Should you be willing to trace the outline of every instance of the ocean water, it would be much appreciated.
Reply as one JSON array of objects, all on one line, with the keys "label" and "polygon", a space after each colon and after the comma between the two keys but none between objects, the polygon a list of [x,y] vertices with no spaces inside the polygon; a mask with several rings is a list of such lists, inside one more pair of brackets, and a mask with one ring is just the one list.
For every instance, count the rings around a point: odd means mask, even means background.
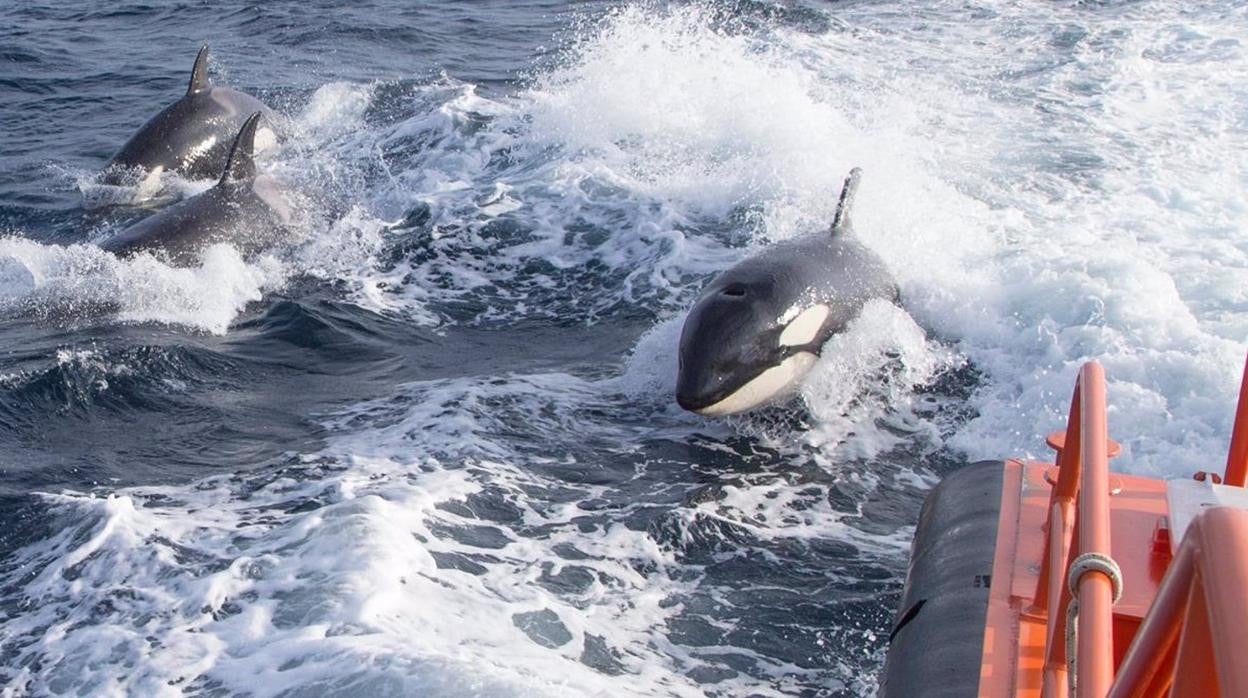
[{"label": "ocean water", "polygon": [[[1037,0],[645,3],[539,0],[333,3],[33,2],[0,4],[0,695],[860,696],[874,693],[920,502],[940,476],[974,459],[1045,455],[1041,435],[1060,426],[1079,363],[1100,359],[1109,375],[1110,433],[1125,446],[1114,468],[1168,478],[1222,466],[1248,333],[1248,10],[1236,2],[1041,2]],[[875,304],[831,343],[795,401],[754,415],[711,421],[674,406],[675,347],[683,315],[706,279],[764,245],[827,226],[842,178],[853,165],[865,171],[854,215],[860,236],[884,258],[902,287],[903,307]],[[143,256],[121,261],[92,245],[124,225],[211,184],[166,177],[146,191],[108,189],[94,175],[139,124],[182,93],[199,43],[210,43],[214,79],[262,97],[287,119],[291,135],[260,161],[297,202],[299,240],[293,249],[248,260],[223,244],[186,270]]]}]

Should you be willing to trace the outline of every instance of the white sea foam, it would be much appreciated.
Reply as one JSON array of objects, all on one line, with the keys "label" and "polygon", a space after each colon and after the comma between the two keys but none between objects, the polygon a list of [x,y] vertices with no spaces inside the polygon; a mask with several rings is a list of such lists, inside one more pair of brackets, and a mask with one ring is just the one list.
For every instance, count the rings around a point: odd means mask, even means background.
[{"label": "white sea foam", "polygon": [[123,260],[92,245],[48,246],[24,238],[0,237],[0,259],[5,270],[0,289],[0,306],[9,312],[22,312],[69,318],[113,315],[124,322],[151,322],[175,324],[221,334],[247,303],[260,299],[264,291],[283,284],[287,271],[280,261],[265,256],[250,265],[242,260],[233,248],[222,244],[208,249],[197,267],[173,268],[147,253]]},{"label": "white sea foam", "polygon": [[[820,674],[737,646],[687,646],[670,638],[686,604],[727,596],[681,553],[708,521],[740,533],[739,555],[794,542],[839,541],[900,570],[909,527],[866,531],[860,505],[834,506],[828,480],[790,481],[788,472],[704,472],[718,496],[661,503],[679,536],[667,542],[627,518],[645,509],[643,497],[601,515],[604,487],[570,477],[605,467],[592,453],[621,456],[660,439],[741,461],[730,438],[755,426],[682,415],[670,403],[681,314],[703,276],[724,268],[759,244],[826,225],[842,176],[855,164],[866,171],[854,213],[858,234],[882,255],[901,283],[905,311],[874,305],[828,348],[803,389],[810,428],[785,432],[784,463],[810,460],[865,493],[893,481],[920,488],[933,480],[924,469],[838,471],[911,439],[923,450],[949,445],[974,458],[1041,452],[1039,436],[1060,424],[1077,364],[1097,357],[1109,370],[1113,435],[1127,445],[1120,467],[1177,477],[1223,454],[1245,340],[1245,122],[1248,28],[1243,9],[1203,5],[1192,11],[1159,2],[1107,7],[990,1],[970,9],[872,3],[837,5],[828,33],[723,28],[706,8],[624,8],[584,35],[570,58],[512,97],[488,99],[451,79],[411,91],[414,116],[380,127],[364,119],[375,86],[323,86],[301,118],[307,140],[297,139],[287,175],[340,183],[349,201],[287,265],[339,282],[359,304],[431,323],[450,321],[444,308],[467,297],[502,319],[552,311],[591,321],[620,303],[637,302],[660,315],[617,379],[591,380],[559,372],[417,381],[326,419],[331,444],[281,475],[211,479],[189,486],[50,496],[53,537],[20,550],[22,615],[0,626],[0,643],[15,659],[6,696],[49,691],[173,695],[185,690],[500,695],[701,695],[691,670],[745,656],[766,681],[734,672],[713,687],[726,694],[869,690],[878,654]],[[292,273],[287,266],[246,265],[226,247],[192,270],[8,238],[0,241],[2,297],[27,308],[55,299],[118,304],[122,317],[224,331],[242,305]],[[955,421],[915,389],[965,359],[982,373],[968,424]],[[428,207],[426,256],[382,255],[419,207]],[[574,276],[592,263],[616,278],[608,283]],[[636,462],[638,477],[666,466],[656,458]],[[520,241],[494,231],[504,221],[525,230]],[[858,649],[882,644],[861,632]]]},{"label": "white sea foam", "polygon": [[[403,437],[379,442],[387,430],[343,437],[341,462],[312,479],[277,479],[238,497],[240,483],[218,478],[192,488],[138,488],[117,496],[58,495],[51,501],[72,524],[26,554],[25,565],[43,570],[23,587],[28,611],[0,629],[0,644],[42,635],[46,670],[18,673],[10,691],[74,690],[175,695],[189,677],[203,676],[197,684],[262,695],[286,695],[286,691],[433,691],[442,695],[701,695],[694,684],[673,671],[661,636],[662,619],[679,609],[664,602],[685,586],[665,573],[675,560],[645,533],[619,525],[587,526],[574,498],[564,504],[529,502],[523,492],[560,486],[514,465],[465,454],[493,452],[487,423],[470,427],[479,439],[419,427],[452,408],[437,395],[463,395],[462,386],[408,386],[424,399],[392,429]],[[471,390],[482,397],[531,396],[536,385],[583,400],[590,388],[566,377],[551,376],[511,386]],[[516,509],[515,520],[496,521],[473,512],[473,497],[489,488]],[[456,447],[462,464],[451,470],[423,452]],[[554,593],[551,578],[579,579],[576,594]],[[97,672],[101,664],[126,667],[125,673]],[[617,668],[600,674],[584,662]],[[568,404],[557,408],[571,419]]]},{"label": "white sea foam", "polygon": [[65,177],[73,179],[85,205],[92,208],[114,206],[136,206],[154,208],[203,192],[215,183],[214,179],[193,180],[184,178],[175,172],[157,171],[149,174],[138,168],[130,177],[115,184],[101,182],[101,173],[97,171],[64,172]]},{"label": "white sea foam", "polygon": [[[590,42],[572,72],[548,77],[554,131],[635,173],[639,191],[654,183],[671,200],[724,210],[734,204],[763,206],[761,233],[783,238],[826,218],[840,176],[852,164],[866,171],[853,214],[859,235],[885,258],[901,285],[905,308],[928,333],[971,361],[984,379],[971,404],[978,415],[948,442],[973,458],[1045,453],[1038,436],[1060,425],[1078,364],[1098,358],[1109,372],[1114,434],[1127,445],[1118,467],[1175,476],[1209,466],[1208,454],[1223,453],[1245,348],[1240,289],[1248,216],[1240,198],[1248,177],[1242,107],[1246,94],[1232,84],[1248,73],[1248,39],[1240,10],[1210,6],[1200,20],[1170,7],[1085,9],[988,2],[975,22],[959,22],[937,7],[906,10],[866,5],[841,8],[836,16],[855,29],[811,35],[779,30],[761,47],[748,38],[711,30],[697,9],[661,15],[630,7]],[[837,403],[843,386],[817,379],[805,390],[808,404]],[[906,354],[906,365],[939,365],[941,349],[934,345]],[[678,184],[689,171],[708,173],[701,189]],[[736,173],[766,173],[766,185],[743,186]],[[925,34],[905,31],[914,21],[941,28]],[[984,48],[997,46],[1001,55],[984,62]],[[1215,65],[1216,83],[1201,78]]]},{"label": "white sea foam", "polygon": [[903,310],[885,301],[874,301],[863,308],[862,314],[842,333],[834,336],[825,346],[821,358],[802,387],[803,397],[815,420],[814,427],[804,436],[805,440],[818,448],[822,457],[833,463],[844,458],[869,460],[907,440],[918,440],[925,443],[939,443],[944,429],[914,389],[929,384],[940,372],[955,367],[961,360],[951,350],[928,340],[925,334]]},{"label": "white sea foam", "polygon": [[[956,345],[984,374],[985,384],[971,400],[979,415],[952,440],[973,458],[1015,453],[1043,454],[1037,436],[1061,424],[1077,365],[1088,358],[1101,360],[1109,375],[1112,433],[1127,446],[1119,468],[1174,476],[1213,466],[1208,455],[1222,453],[1246,345],[1237,312],[1247,218],[1240,196],[1248,171],[1244,157],[1245,125],[1226,115],[1241,109],[1246,93],[1229,85],[1248,73],[1243,10],[1206,6],[1198,18],[1164,3],[1089,10],[992,3],[981,20],[947,28],[958,40],[934,32],[928,41],[894,31],[856,7],[847,21],[867,20],[895,62],[941,67],[931,73],[886,75],[863,59],[850,66],[891,94],[922,95],[944,90],[943,99],[911,99],[928,142],[928,172],[966,195],[951,196],[926,215],[958,221],[983,248],[960,267],[935,266],[924,281],[912,276],[909,306],[920,322]],[[849,56],[846,35],[828,34],[810,42],[827,42]],[[1000,55],[989,63],[980,60],[983,45],[998,46]],[[913,256],[921,265],[936,245],[925,243]],[[886,244],[881,249],[896,267],[899,255]]]}]

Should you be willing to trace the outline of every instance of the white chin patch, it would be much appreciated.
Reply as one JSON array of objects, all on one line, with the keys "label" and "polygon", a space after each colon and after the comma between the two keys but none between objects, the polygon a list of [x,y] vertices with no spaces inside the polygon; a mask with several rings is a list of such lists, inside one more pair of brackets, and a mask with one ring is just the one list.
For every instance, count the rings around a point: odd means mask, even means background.
[{"label": "white chin patch", "polygon": [[789,322],[781,334],[779,341],[779,346],[799,346],[809,344],[815,340],[830,313],[830,309],[825,305],[815,305],[798,313],[791,322]]},{"label": "white chin patch", "polygon": [[780,364],[768,369],[722,400],[695,412],[705,416],[720,416],[747,411],[795,390],[799,382],[816,362],[817,357],[812,353],[800,352],[788,358]]}]

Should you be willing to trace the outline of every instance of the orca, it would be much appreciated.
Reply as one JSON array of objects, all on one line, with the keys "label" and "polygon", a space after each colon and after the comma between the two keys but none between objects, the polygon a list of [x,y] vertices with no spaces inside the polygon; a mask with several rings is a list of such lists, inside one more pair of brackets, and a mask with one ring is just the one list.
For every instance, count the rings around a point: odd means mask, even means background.
[{"label": "orca", "polygon": [[[132,136],[113,157],[105,168],[103,181],[108,184],[134,183],[137,169],[144,170],[137,179],[174,171],[187,179],[205,179],[217,176],[225,165],[234,136],[252,113],[261,112],[273,123],[273,112],[258,99],[242,92],[212,84],[207,73],[208,45],[203,45],[197,55],[186,94],[153,117]],[[258,138],[262,150],[277,139],[271,128],[264,128]]]},{"label": "orca", "polygon": [[230,243],[246,256],[271,247],[287,238],[291,217],[289,205],[273,178],[257,172],[254,160],[254,140],[263,113],[257,111],[246,120],[233,143],[217,184],[205,191],[162,210],[132,225],[100,244],[102,248],[123,257],[146,251],[155,253],[176,266],[186,266],[195,262],[204,249],[215,243]]},{"label": "orca", "polygon": [[775,244],[721,273],[705,288],[686,317],[680,338],[676,401],[683,409],[707,416],[741,413],[793,393],[816,361],[825,342],[857,316],[868,301],[878,298],[899,302],[899,289],[883,261],[853,235],[849,212],[862,172],[855,167],[846,178],[830,230]]}]

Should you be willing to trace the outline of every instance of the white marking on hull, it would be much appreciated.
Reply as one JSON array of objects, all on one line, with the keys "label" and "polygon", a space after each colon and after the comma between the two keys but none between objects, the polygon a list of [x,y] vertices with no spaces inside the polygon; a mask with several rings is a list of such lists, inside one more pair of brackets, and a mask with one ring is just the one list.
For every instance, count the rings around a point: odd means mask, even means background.
[{"label": "white marking on hull", "polygon": [[817,357],[812,353],[800,352],[784,360],[781,364],[768,369],[722,400],[711,405],[695,412],[705,416],[720,416],[747,411],[795,390],[801,380],[815,364]]},{"label": "white marking on hull", "polygon": [[809,344],[815,340],[830,313],[830,309],[825,305],[815,305],[800,312],[784,329],[779,339],[779,346],[800,346]]}]

